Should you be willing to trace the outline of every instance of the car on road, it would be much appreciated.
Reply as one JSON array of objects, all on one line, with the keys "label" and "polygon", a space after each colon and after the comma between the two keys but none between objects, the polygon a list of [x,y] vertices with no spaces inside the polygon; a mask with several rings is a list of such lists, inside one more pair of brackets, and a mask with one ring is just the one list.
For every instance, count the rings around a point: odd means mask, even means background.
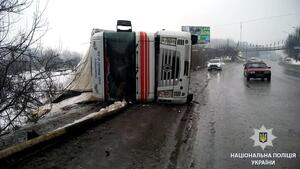
[{"label": "car on road", "polygon": [[244,67],[247,63],[252,62],[259,62],[263,60],[261,60],[256,57],[252,57],[248,59],[244,62]]},{"label": "car on road", "polygon": [[222,70],[222,66],[224,65],[221,60],[222,59],[210,59],[208,62],[207,66],[208,70],[214,70],[212,69],[218,70]]},{"label": "car on road", "polygon": [[251,78],[261,78],[263,81],[266,77],[267,81],[271,81],[271,67],[267,66],[268,65],[264,62],[262,61],[258,61],[256,62],[247,62],[244,66],[244,75],[247,79],[247,81],[250,81]]},{"label": "car on road", "polygon": [[248,59],[248,62],[252,62],[259,61],[259,59],[255,57],[250,57],[252,58]]}]

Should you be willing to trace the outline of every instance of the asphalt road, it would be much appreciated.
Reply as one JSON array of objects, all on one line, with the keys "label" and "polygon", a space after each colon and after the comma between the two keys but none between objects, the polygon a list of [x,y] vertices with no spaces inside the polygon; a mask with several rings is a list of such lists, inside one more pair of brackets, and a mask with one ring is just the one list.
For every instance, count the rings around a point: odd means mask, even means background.
[{"label": "asphalt road", "polygon": [[[200,103],[193,108],[194,120],[193,131],[186,148],[182,148],[182,152],[179,159],[181,162],[176,168],[220,169],[268,168],[296,169],[300,167],[300,70],[298,71],[287,69],[273,62],[268,64],[272,67],[272,79],[269,84],[267,81],[255,80],[248,82],[244,79],[242,72],[243,68],[242,64],[234,64],[228,65],[220,72],[212,72],[208,73],[209,81],[207,88],[195,100]],[[274,147],[268,146],[263,150],[260,146],[254,147],[254,140],[250,139],[254,132],[254,128],[259,129],[263,125],[268,129],[273,128],[272,133],[277,138],[272,141]],[[287,159],[281,158],[245,158],[243,159],[231,157],[231,153],[296,153],[296,158]],[[275,160],[275,165],[263,165],[253,166],[251,160]]]},{"label": "asphalt road", "polygon": [[[242,72],[243,65],[236,63],[226,65],[222,71],[209,73],[205,70],[193,72],[191,82],[191,90],[194,94],[194,104],[180,106],[152,104],[136,105],[104,122],[77,136],[63,140],[37,153],[27,156],[12,168],[44,168],[93,169],[93,168],[106,169],[139,169],[143,168],[182,169],[194,168],[201,169],[232,169],[265,168],[297,169],[300,165],[300,116],[300,71],[289,70],[275,63],[271,63],[272,69],[272,78],[271,82],[256,80],[248,82],[244,79]],[[297,157],[292,159],[275,158],[275,166],[251,166],[251,158],[231,158],[231,153],[275,153],[297,153]],[[263,150],[258,146],[254,147],[254,140],[250,139],[254,132],[254,128],[258,129],[263,125],[268,129],[273,128],[272,134],[277,137],[272,142],[274,147],[268,146]],[[206,76],[209,79],[207,83]]]}]

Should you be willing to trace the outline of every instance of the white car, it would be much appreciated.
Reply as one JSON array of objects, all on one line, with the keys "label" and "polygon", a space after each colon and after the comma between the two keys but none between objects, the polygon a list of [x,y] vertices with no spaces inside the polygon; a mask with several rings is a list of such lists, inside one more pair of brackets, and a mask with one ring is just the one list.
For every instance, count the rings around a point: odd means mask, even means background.
[{"label": "white car", "polygon": [[222,70],[222,66],[225,64],[220,60],[222,59],[213,59],[209,60],[209,61],[207,65],[208,70],[214,70],[212,69],[218,70]]},{"label": "white car", "polygon": [[255,57],[252,57],[246,61],[251,62],[256,62],[261,61],[259,58]]}]

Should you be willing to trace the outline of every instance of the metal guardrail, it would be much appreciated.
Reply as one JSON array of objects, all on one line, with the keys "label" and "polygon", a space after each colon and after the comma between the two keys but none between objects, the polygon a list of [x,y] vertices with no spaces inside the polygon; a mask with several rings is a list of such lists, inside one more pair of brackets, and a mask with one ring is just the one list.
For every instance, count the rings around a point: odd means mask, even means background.
[{"label": "metal guardrail", "polygon": [[287,49],[283,46],[278,46],[276,47],[260,47],[254,48],[256,47],[252,48],[241,48],[240,50],[241,52],[245,52],[260,51],[272,51],[279,50],[283,50]]}]

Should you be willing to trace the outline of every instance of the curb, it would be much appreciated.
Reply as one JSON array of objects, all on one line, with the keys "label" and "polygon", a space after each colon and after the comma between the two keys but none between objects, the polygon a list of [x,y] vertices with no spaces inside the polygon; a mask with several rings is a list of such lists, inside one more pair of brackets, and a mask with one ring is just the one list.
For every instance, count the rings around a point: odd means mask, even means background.
[{"label": "curb", "polygon": [[75,133],[79,130],[81,130],[88,125],[92,123],[106,118],[107,117],[111,116],[125,109],[127,104],[125,100],[121,102],[119,101],[112,104],[104,108],[103,107],[100,111],[92,113],[86,116],[64,126],[49,132],[45,134],[24,142],[7,148],[0,151],[0,161],[2,161],[18,153],[20,153],[33,147],[36,146],[40,145],[49,141],[54,140],[54,139],[70,133]]}]

